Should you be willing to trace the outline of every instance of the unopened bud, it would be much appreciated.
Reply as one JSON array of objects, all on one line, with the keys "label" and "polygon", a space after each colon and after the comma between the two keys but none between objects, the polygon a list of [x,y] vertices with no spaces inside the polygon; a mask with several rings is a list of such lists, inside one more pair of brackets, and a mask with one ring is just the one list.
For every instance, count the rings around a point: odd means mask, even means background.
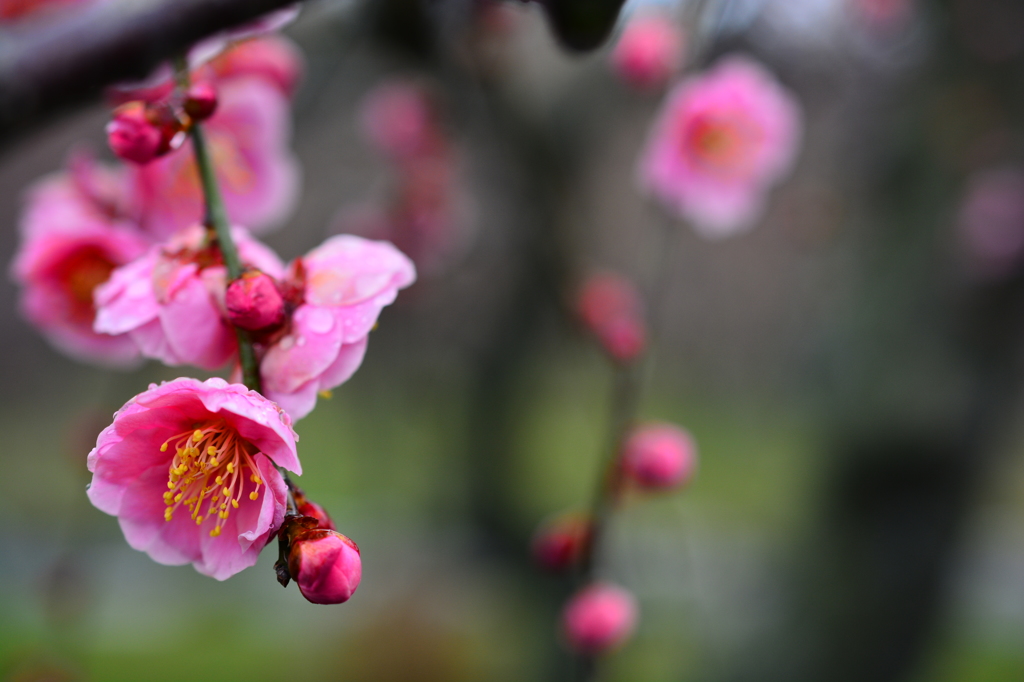
[{"label": "unopened bud", "polygon": [[578,300],[578,310],[581,322],[595,335],[607,354],[617,361],[625,363],[635,360],[645,351],[647,342],[646,327],[643,318],[643,308],[640,295],[632,283],[619,275],[609,273],[593,276],[585,282]]},{"label": "unopened bud", "polygon": [[590,539],[590,524],[586,516],[575,514],[564,514],[543,523],[534,534],[531,546],[533,558],[540,567],[551,572],[559,572],[567,570],[578,562]]},{"label": "unopened bud", "polygon": [[664,84],[680,66],[683,47],[683,36],[679,27],[670,18],[657,14],[652,14],[632,19],[625,27],[611,55],[612,66],[629,85],[642,89],[656,88]]},{"label": "unopened bud", "polygon": [[299,533],[292,539],[288,559],[288,571],[291,578],[297,583],[302,594],[309,602],[320,604],[336,604],[346,602],[357,589],[361,578],[361,558],[357,545],[347,537],[332,530],[316,528]]},{"label": "unopened bud", "polygon": [[113,112],[112,120],[107,124],[106,129],[109,144],[114,153],[120,158],[140,164],[146,164],[158,156],[162,145],[162,132],[147,116],[146,106],[143,102],[135,101],[117,107]]},{"label": "unopened bud", "polygon": [[695,443],[690,435],[684,430],[672,424],[664,423],[657,423],[638,427],[628,438],[623,448],[622,465],[626,475],[640,487],[650,489],[666,489],[686,484],[695,473],[697,460]]},{"label": "unopened bud", "polygon": [[218,103],[218,97],[216,89],[210,82],[197,82],[190,86],[186,93],[182,109],[195,121],[202,121],[210,117],[215,113]]},{"label": "unopened bud", "polygon": [[593,583],[575,594],[570,600],[563,613],[563,626],[569,644],[574,651],[589,655],[601,654],[621,644],[631,636],[637,623],[638,610],[635,598],[627,590],[609,583]]},{"label": "unopened bud", "polygon": [[281,324],[285,316],[284,301],[273,278],[259,271],[248,271],[228,285],[225,296],[225,306],[229,322],[239,328],[251,331],[263,330]]}]

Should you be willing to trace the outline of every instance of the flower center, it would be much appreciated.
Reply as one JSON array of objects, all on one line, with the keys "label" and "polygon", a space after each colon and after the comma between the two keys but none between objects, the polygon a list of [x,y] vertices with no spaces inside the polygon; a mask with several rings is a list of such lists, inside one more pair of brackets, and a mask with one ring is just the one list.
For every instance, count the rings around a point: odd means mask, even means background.
[{"label": "flower center", "polygon": [[758,139],[757,131],[752,129],[741,120],[725,117],[705,115],[695,117],[685,131],[683,141],[684,151],[694,156],[698,162],[712,169],[731,175],[741,175],[746,168],[752,146]]},{"label": "flower center", "polygon": [[61,275],[65,288],[71,298],[71,307],[74,315],[83,319],[91,319],[93,315],[93,290],[108,279],[115,265],[100,248],[96,247],[81,248],[68,258],[60,265]]},{"label": "flower center", "polygon": [[184,505],[197,525],[217,514],[217,523],[210,533],[213,538],[220,535],[223,523],[239,505],[247,478],[257,486],[248,496],[250,500],[258,500],[260,487],[263,483],[253,457],[260,452],[221,419],[196,425],[194,430],[180,433],[167,439],[160,447],[162,453],[174,447],[175,453],[168,467],[168,491],[164,493],[165,520],[170,521],[178,508]]}]

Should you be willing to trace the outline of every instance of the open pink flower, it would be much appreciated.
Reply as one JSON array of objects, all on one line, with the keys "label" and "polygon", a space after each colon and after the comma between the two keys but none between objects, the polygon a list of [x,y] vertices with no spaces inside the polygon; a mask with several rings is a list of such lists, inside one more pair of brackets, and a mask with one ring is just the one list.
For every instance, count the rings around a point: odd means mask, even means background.
[{"label": "open pink flower", "polygon": [[93,290],[107,280],[113,270],[141,255],[148,246],[148,239],[124,216],[129,200],[125,195],[126,186],[123,173],[95,164],[83,155],[72,159],[70,172],[57,173],[38,182],[29,192],[21,223],[21,243],[11,267],[11,278],[21,286],[20,307],[26,318],[36,325],[53,345],[74,358],[114,366],[129,366],[137,363],[140,354],[131,339],[98,333],[93,330],[95,313]]},{"label": "open pink flower", "polygon": [[368,336],[383,308],[395,300],[398,290],[409,286],[415,279],[415,267],[409,259],[389,243],[364,239],[350,235],[337,235],[291,264],[289,278],[294,287],[297,306],[287,329],[266,350],[260,365],[264,393],[298,419],[309,413],[315,405],[318,392],[340,385],[358,369],[365,353]]},{"label": "open pink flower", "polygon": [[645,188],[670,208],[693,222],[695,228],[705,237],[723,237],[749,229],[761,214],[767,189],[785,174],[793,163],[801,131],[801,115],[796,101],[763,67],[747,58],[734,56],[723,60],[706,73],[686,80],[671,91],[651,134],[640,164],[640,181]]},{"label": "open pink flower", "polygon": [[[277,87],[263,78],[249,76],[230,79],[218,84],[219,102],[215,114],[203,124],[212,158],[229,217],[233,222],[246,225],[258,233],[278,224],[290,213],[297,197],[300,170],[289,148],[290,120],[288,100]],[[132,169],[141,202],[143,227],[158,238],[165,238],[203,218],[204,200],[191,141],[187,141],[182,147],[151,163]]]},{"label": "open pink flower", "polygon": [[[235,352],[237,346],[235,332],[225,320],[224,299],[227,275],[219,251],[210,240],[207,231],[197,224],[180,233],[164,244],[152,247],[146,254],[113,272],[109,281],[97,289],[95,299],[98,310],[94,328],[98,333],[127,334],[135,341],[143,355],[160,360],[169,365],[189,364],[212,370],[224,365]],[[270,249],[250,237],[244,229],[235,227],[232,231],[243,264],[279,278],[284,266]]]},{"label": "open pink flower", "polygon": [[242,386],[215,377],[204,382],[182,377],[150,388],[129,401],[115,414],[113,423],[101,432],[87,460],[93,476],[88,492],[89,500],[100,510],[117,517],[128,544],[163,565],[193,564],[198,572],[223,580],[256,563],[260,551],[284,521],[288,489],[274,464],[301,474],[296,448],[297,439],[288,416],[269,400]]}]

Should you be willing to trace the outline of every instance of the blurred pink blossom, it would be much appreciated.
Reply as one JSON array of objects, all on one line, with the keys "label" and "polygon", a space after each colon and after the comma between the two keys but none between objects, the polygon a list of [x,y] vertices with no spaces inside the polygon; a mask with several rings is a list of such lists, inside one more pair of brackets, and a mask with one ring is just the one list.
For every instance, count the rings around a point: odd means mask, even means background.
[{"label": "blurred pink blossom", "polygon": [[569,644],[574,651],[590,655],[600,654],[620,645],[632,635],[637,623],[638,611],[636,601],[632,594],[623,588],[609,583],[594,583],[577,592],[568,603],[563,614],[563,626]]},{"label": "blurred pink blossom", "polygon": [[[226,270],[219,251],[210,240],[204,227],[194,225],[163,244],[152,247],[146,254],[115,270],[108,281],[96,290],[95,299],[98,310],[94,327],[98,333],[126,334],[133,339],[144,356],[158,359],[169,365],[189,364],[211,370],[224,365],[236,351],[237,345],[234,331],[225,319],[224,294],[226,287]],[[235,227],[232,231],[243,264],[277,277],[283,275],[283,264],[270,249],[251,238],[244,229]]]},{"label": "blurred pink blossom", "polygon": [[361,580],[361,558],[358,546],[346,536],[325,527],[300,531],[291,541],[288,562],[289,575],[295,580],[302,594],[308,601],[318,604],[336,604],[345,602],[354,594]]},{"label": "blurred pink blossom", "polygon": [[638,486],[648,489],[670,489],[688,483],[696,469],[696,447],[692,438],[686,431],[673,424],[665,423],[653,423],[641,426],[632,432],[623,447],[622,466],[624,471]]},{"label": "blurred pink blossom", "polygon": [[961,237],[977,267],[988,275],[1004,275],[1024,259],[1024,170],[1014,167],[982,170],[969,178],[958,221]]},{"label": "blurred pink blossom", "polygon": [[[292,94],[303,67],[301,55],[294,43],[274,33],[295,19],[299,12],[298,4],[267,14],[251,23],[217,34],[198,43],[189,50],[188,61],[193,80],[212,78],[218,79],[254,75],[261,76],[281,88],[286,96]],[[151,102],[167,98],[174,90],[174,76],[171,64],[164,62],[143,80],[116,84],[107,90],[108,97],[117,104],[135,100]]]},{"label": "blurred pink blossom", "polygon": [[653,89],[662,86],[681,66],[683,57],[684,37],[680,26],[669,17],[659,13],[644,13],[629,20],[611,54],[611,62],[614,69],[625,82],[639,89]]},{"label": "blurred pink blossom", "polygon": [[318,392],[330,389],[344,382],[358,369],[365,353],[368,336],[383,308],[394,301],[399,290],[413,283],[416,276],[414,264],[390,243],[366,240],[352,235],[337,235],[290,265],[288,279],[295,292],[293,301],[297,306],[285,332],[270,344],[262,358],[260,369],[265,395],[279,404],[295,419],[300,419],[315,407]]},{"label": "blurred pink blossom", "polygon": [[198,572],[222,580],[256,563],[260,551],[283,523],[288,490],[275,464],[301,474],[296,448],[297,439],[288,416],[270,401],[243,386],[215,378],[203,382],[182,377],[150,388],[129,401],[115,414],[113,423],[101,432],[87,462],[93,477],[87,495],[100,511],[116,516],[129,545],[165,565],[193,564]]},{"label": "blurred pink blossom", "polygon": [[365,135],[375,147],[395,160],[401,161],[433,153],[441,142],[434,109],[426,90],[417,83],[395,79],[379,85],[366,96],[361,105],[360,118]]},{"label": "blurred pink blossom", "polygon": [[267,35],[263,37],[240,41],[211,60],[202,71],[204,77],[208,76],[218,83],[237,78],[249,76],[256,76],[275,86],[286,96],[292,97],[304,70],[303,57],[297,46],[285,37],[276,35]]},{"label": "blurred pink blossom", "polygon": [[[291,131],[288,101],[276,87],[259,78],[245,77],[223,82],[219,87],[219,104],[215,113],[203,126],[230,221],[248,226],[257,234],[283,221],[293,208],[299,189],[299,167],[289,148]],[[178,230],[201,220],[204,212],[204,199],[190,139],[178,150],[133,171],[142,206],[143,227],[158,238],[166,238]]]},{"label": "blurred pink blossom", "polygon": [[20,308],[25,317],[37,327],[54,346],[76,359],[114,366],[130,366],[138,363],[139,351],[129,338],[98,333],[93,330],[95,311],[93,293],[96,287],[106,281],[114,269],[129,262],[143,253],[150,243],[127,216],[132,210],[129,188],[122,170],[98,165],[85,155],[72,158],[70,170],[42,178],[29,191],[20,226],[21,242],[11,266],[11,277],[20,287]]},{"label": "blurred pink blossom", "polygon": [[619,362],[630,362],[638,358],[646,349],[647,335],[642,298],[633,283],[624,277],[613,273],[604,273],[591,276],[585,281],[577,301],[577,309],[581,322],[593,334],[610,357]]},{"label": "blurred pink blossom", "polygon": [[13,23],[37,14],[42,15],[58,16],[61,11],[66,11],[69,6],[85,5],[97,0],[0,0],[0,24]]},{"label": "blurred pink blossom", "polygon": [[788,172],[793,163],[801,134],[801,113],[796,100],[759,64],[745,57],[733,56],[725,58],[704,74],[686,79],[670,92],[650,135],[640,162],[639,173],[641,185],[674,212],[691,221],[698,232],[707,238],[720,238],[750,229],[762,213],[768,189]]}]

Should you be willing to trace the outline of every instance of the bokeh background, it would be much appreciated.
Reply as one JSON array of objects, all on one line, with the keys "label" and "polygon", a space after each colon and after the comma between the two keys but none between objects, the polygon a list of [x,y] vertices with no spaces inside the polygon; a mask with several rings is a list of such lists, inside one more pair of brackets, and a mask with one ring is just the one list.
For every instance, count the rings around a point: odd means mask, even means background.
[{"label": "bokeh background", "polygon": [[[632,92],[608,68],[609,45],[582,55],[561,49],[537,6],[514,3],[318,0],[285,32],[302,47],[308,68],[294,105],[294,148],[304,168],[301,201],[284,228],[266,239],[285,259],[302,254],[394,190],[393,171],[360,134],[358,108],[367,91],[389,78],[413,79],[434,93],[453,147],[458,198],[450,225],[451,244],[382,317],[361,371],[298,425],[306,490],[361,547],[365,575],[356,597],[341,607],[315,607],[274,582],[271,550],[252,568],[221,584],[184,567],[161,567],[125,545],[116,521],[88,505],[85,456],[115,409],[148,384],[181,373],[154,364],[117,374],[74,363],[52,349],[17,313],[16,288],[0,281],[0,672],[2,680],[261,680],[446,681],[566,679],[570,665],[558,639],[557,616],[571,585],[531,567],[528,538],[542,518],[589,502],[602,456],[612,374],[607,362],[565,311],[583,273],[615,269],[660,292],[648,302],[659,334],[641,413],[687,426],[700,444],[700,472],[687,491],[630,502],[614,521],[604,574],[636,591],[643,615],[636,638],[607,661],[607,680],[1009,682],[1024,679],[1024,433],[1019,395],[1024,329],[1024,207],[993,208],[1003,230],[998,265],[978,257],[964,231],[963,204],[977,174],[1024,164],[1024,10],[1011,0],[721,0],[703,34],[710,44],[704,62],[737,50],[761,59],[800,98],[807,123],[799,162],[752,233],[725,241],[705,242],[683,225],[671,225],[637,190],[634,165],[661,97]],[[105,154],[106,107],[98,103],[46,121],[0,147],[0,256],[11,260],[23,191],[84,142]],[[668,277],[653,282],[654,262],[668,248]]]}]

